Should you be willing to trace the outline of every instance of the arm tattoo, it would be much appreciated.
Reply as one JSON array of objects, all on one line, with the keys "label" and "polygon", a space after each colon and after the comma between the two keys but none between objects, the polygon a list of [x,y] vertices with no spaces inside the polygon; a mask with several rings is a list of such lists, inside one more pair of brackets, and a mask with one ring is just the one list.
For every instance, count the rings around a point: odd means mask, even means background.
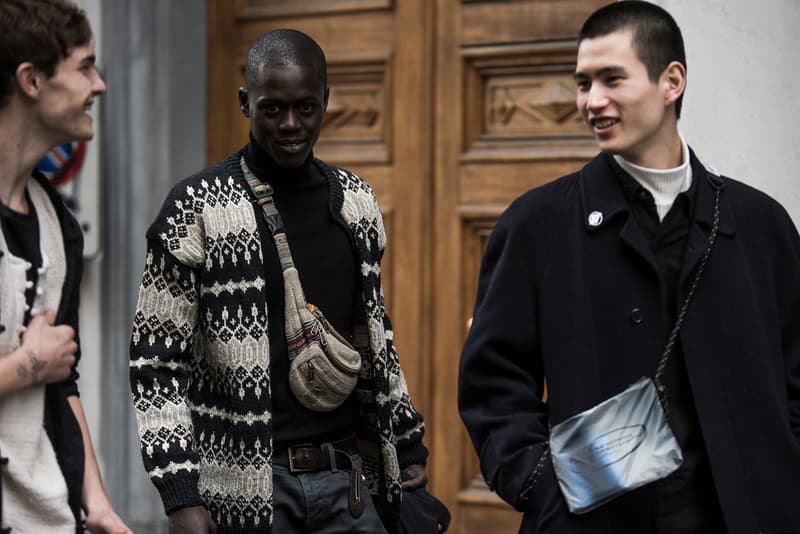
[{"label": "arm tattoo", "polygon": [[33,383],[39,383],[40,379],[39,374],[44,368],[48,362],[38,359],[33,351],[28,351],[28,355],[31,361],[31,369],[32,379],[31,377]]},{"label": "arm tattoo", "polygon": [[17,374],[19,378],[23,379],[27,378],[28,374],[27,370],[23,364],[22,364],[17,367]]},{"label": "arm tattoo", "polygon": [[19,365],[17,369],[17,375],[23,379],[30,377],[31,383],[35,384],[39,383],[40,379],[39,375],[42,370],[48,363],[39,359],[33,351],[28,350],[27,354],[31,362],[30,371],[23,365]]}]

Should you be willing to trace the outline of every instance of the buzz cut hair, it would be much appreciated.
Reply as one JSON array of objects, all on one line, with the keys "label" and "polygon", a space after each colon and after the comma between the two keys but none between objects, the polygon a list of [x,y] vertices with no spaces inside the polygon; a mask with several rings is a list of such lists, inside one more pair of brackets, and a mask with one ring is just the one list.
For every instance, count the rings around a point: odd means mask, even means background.
[{"label": "buzz cut hair", "polygon": [[248,88],[254,83],[257,75],[264,66],[289,65],[310,65],[316,68],[322,87],[327,87],[327,65],[324,53],[316,41],[306,34],[300,31],[292,29],[277,29],[261,35],[250,48],[245,67],[245,77]]},{"label": "buzz cut hair", "polygon": [[[666,10],[650,2],[639,0],[623,0],[605,6],[597,10],[585,21],[578,35],[578,45],[584,40],[608,35],[620,31],[630,30],[632,34],[632,47],[638,59],[645,65],[650,80],[655,83],[670,63],[676,61],[687,67],[684,42],[681,31],[676,21]],[[683,96],[682,94],[675,103],[676,118],[680,118]]]}]

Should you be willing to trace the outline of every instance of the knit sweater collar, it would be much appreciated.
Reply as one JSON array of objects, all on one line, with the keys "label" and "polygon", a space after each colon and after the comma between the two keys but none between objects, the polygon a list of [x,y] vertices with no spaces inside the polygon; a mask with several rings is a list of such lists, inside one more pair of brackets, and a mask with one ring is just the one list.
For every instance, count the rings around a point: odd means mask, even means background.
[{"label": "knit sweater collar", "polygon": [[681,135],[682,151],[682,165],[669,169],[654,169],[641,166],[632,163],[617,154],[613,156],[616,162],[639,183],[652,194],[660,221],[663,220],[679,194],[690,189],[692,182],[692,170],[690,162],[688,145]]}]

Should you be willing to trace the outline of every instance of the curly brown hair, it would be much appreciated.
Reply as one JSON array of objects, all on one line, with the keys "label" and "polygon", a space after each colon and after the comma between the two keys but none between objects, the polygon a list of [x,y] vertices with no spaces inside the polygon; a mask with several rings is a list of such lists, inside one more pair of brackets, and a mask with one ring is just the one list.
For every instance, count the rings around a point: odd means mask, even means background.
[{"label": "curly brown hair", "polygon": [[30,62],[49,77],[53,75],[59,62],[66,58],[73,48],[90,43],[92,38],[92,31],[85,12],[70,2],[62,0],[1,0],[0,5],[0,107],[4,107],[15,89],[15,73],[21,63]]}]

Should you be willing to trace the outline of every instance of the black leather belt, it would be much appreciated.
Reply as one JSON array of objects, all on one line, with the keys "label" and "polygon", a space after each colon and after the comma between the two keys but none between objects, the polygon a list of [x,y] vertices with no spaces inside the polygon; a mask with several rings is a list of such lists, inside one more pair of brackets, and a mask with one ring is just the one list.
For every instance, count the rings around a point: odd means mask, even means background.
[{"label": "black leather belt", "polygon": [[364,501],[362,493],[364,478],[358,466],[353,463],[350,455],[357,453],[356,445],[354,437],[343,440],[320,445],[308,444],[297,445],[273,454],[272,464],[288,467],[290,473],[309,473],[330,470],[350,470],[350,484],[348,498],[348,504],[350,512],[354,518],[358,518],[362,515],[364,508]]},{"label": "black leather belt", "polygon": [[344,440],[329,443],[333,451],[328,450],[321,445],[305,444],[294,446],[273,455],[273,464],[285,466],[293,473],[301,473],[340,469],[345,470],[353,467],[350,455],[356,451],[355,441],[352,437]]}]

